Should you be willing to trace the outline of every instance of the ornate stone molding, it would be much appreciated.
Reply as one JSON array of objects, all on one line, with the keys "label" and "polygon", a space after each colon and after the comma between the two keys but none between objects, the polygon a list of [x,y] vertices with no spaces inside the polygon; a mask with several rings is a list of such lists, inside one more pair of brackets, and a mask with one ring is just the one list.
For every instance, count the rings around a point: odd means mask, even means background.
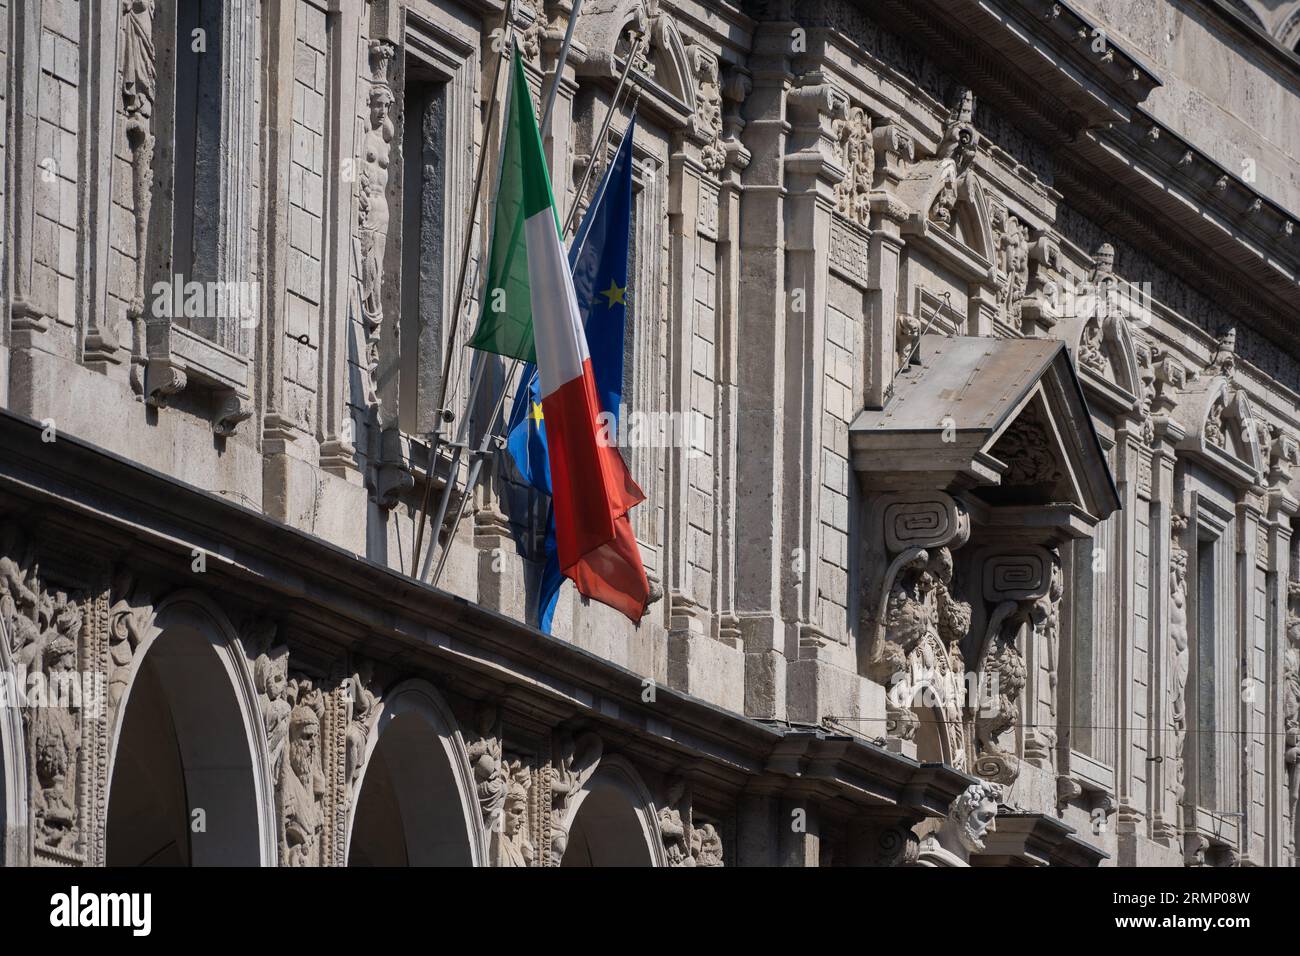
[{"label": "ornate stone molding", "polygon": [[837,163],[846,170],[845,177],[835,187],[837,212],[842,216],[865,227],[870,223],[870,198],[875,172],[875,158],[872,143],[871,116],[860,106],[849,106],[843,116],[834,120],[832,125]]},{"label": "ornate stone molding", "polygon": [[1300,581],[1293,580],[1288,583],[1288,605],[1286,625],[1287,642],[1283,653],[1282,704],[1285,740],[1284,747],[1288,801],[1288,819],[1294,827],[1297,809],[1300,804]]},{"label": "ornate stone molding", "polygon": [[509,786],[508,770],[503,755],[501,721],[498,708],[489,702],[479,705],[475,716],[474,737],[466,740],[467,752],[474,778],[476,794],[485,827],[492,835],[501,830],[505,803]]},{"label": "ornate stone molding", "polygon": [[724,865],[721,835],[714,824],[702,821],[696,826],[691,790],[682,779],[670,781],[666,802],[658,811],[659,831],[669,865],[673,867],[720,867]]},{"label": "ornate stone molding", "polygon": [[134,655],[139,646],[160,633],[155,624],[155,604],[148,591],[138,586],[130,572],[124,570],[116,576],[111,593],[112,604],[109,611],[109,654],[108,703],[110,710],[115,713],[127,686]]},{"label": "ornate stone molding", "polygon": [[701,144],[701,162],[706,172],[714,176],[720,175],[727,162],[727,150],[723,140],[723,99],[718,58],[711,50],[701,44],[691,43],[686,46],[695,83],[695,110],[692,122],[693,133]]}]

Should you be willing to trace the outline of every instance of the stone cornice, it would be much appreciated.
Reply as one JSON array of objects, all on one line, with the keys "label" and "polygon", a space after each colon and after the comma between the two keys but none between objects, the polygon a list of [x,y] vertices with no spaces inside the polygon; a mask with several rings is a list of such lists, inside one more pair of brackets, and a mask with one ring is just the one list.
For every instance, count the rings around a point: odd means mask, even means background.
[{"label": "stone cornice", "polygon": [[1265,56],[1274,64],[1287,70],[1300,82],[1300,56],[1285,47],[1273,37],[1259,29],[1229,3],[1224,0],[1187,0],[1192,5],[1202,8],[1230,27],[1236,37],[1243,40]]},{"label": "stone cornice", "polygon": [[[279,620],[296,641],[360,650],[373,657],[428,664],[461,694],[498,698],[502,705],[556,724],[578,718],[622,752],[666,771],[690,764],[693,785],[700,791],[735,792],[748,787],[782,792],[805,783],[796,775],[806,763],[782,761],[793,752],[816,768],[817,792],[844,807],[888,809],[890,797],[863,784],[876,774],[899,785],[891,791],[919,816],[931,811],[966,777],[949,767],[934,769],[861,740],[802,733],[757,721],[664,686],[656,686],[654,704],[644,703],[645,676],[479,605],[417,581],[220,496],[188,485],[61,432],[56,443],[41,441],[41,424],[0,408],[0,514],[31,525],[39,536],[61,539],[64,549],[82,548],[111,560],[126,559],[164,580],[188,575],[196,548],[208,556],[202,585]],[[926,783],[920,797],[905,789]]]}]

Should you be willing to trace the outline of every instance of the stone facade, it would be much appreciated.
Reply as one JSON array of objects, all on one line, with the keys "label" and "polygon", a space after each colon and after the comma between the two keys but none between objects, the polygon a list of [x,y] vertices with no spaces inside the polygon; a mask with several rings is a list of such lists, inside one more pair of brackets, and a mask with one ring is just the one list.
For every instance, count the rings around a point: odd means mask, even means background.
[{"label": "stone facade", "polygon": [[[1292,4],[1083,0],[586,0],[557,78],[569,0],[111,0],[0,0],[3,256],[0,260],[0,806],[4,864],[557,865],[1294,865],[1300,752],[1300,489],[1300,344],[1295,325],[1300,265],[1300,17]],[[536,95],[559,83],[546,148],[561,216],[588,203],[636,104],[634,240],[624,398],[627,410],[675,423],[623,448],[648,501],[631,512],[654,600],[639,626],[564,589],[550,637],[532,627],[545,506],[490,444],[482,483],[414,548],[422,502],[468,471],[451,438],[478,446],[508,367],[489,358],[471,411],[467,349],[492,207],[474,188],[481,157],[495,157],[494,85],[509,38],[518,38]],[[446,568],[431,587],[432,548],[447,550]]]}]

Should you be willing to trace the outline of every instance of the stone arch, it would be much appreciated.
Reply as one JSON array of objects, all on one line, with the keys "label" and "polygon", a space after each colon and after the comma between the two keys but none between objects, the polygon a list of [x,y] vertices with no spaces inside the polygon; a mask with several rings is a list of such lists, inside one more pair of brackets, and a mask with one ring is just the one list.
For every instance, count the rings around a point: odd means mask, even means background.
[{"label": "stone arch", "polygon": [[604,756],[597,770],[577,793],[568,810],[567,821],[569,836],[561,866],[666,866],[666,860],[658,822],[658,812],[649,790],[633,765],[620,755]]},{"label": "stone arch", "polygon": [[[0,865],[9,866],[21,865],[27,861],[27,824],[28,818],[26,764],[26,753],[20,709],[7,703],[0,707]],[[0,681],[16,680],[16,669],[9,650],[14,642],[4,619],[0,616]]]},{"label": "stone arch", "polygon": [[1279,27],[1276,35],[1278,40],[1285,46],[1295,52],[1300,53],[1300,8],[1297,8]]},{"label": "stone arch", "polygon": [[[1227,456],[1244,467],[1247,476],[1254,478],[1265,470],[1263,454],[1259,444],[1256,413],[1245,392],[1234,388],[1224,376],[1214,376],[1203,390],[1186,389],[1184,396],[1190,428],[1187,438],[1179,444],[1205,455],[1216,457]],[[1222,435],[1222,445],[1213,437],[1216,426]]]},{"label": "stone arch", "polygon": [[652,67],[652,76],[641,75],[636,79],[646,96],[645,105],[683,124],[695,113],[697,93],[692,59],[677,27],[671,17],[662,14],[651,17],[644,0],[588,0],[575,27],[575,39],[587,48],[587,56],[577,69],[580,76],[613,80],[620,74],[619,62],[630,50],[625,36],[629,30],[645,33],[649,44],[642,52]]},{"label": "stone arch", "polygon": [[[145,847],[143,829],[128,822],[131,813],[149,811],[130,790],[140,779],[134,774],[134,747],[159,742],[144,736],[150,726],[132,718],[134,702],[141,718],[164,715],[171,720],[164,743],[175,743],[175,763],[183,784],[183,822],[188,830],[194,811],[202,808],[206,831],[188,834],[189,849],[182,854],[194,865],[277,865],[278,859],[273,780],[253,677],[236,633],[225,613],[205,594],[185,590],[166,598],[157,609],[154,631],[135,649],[122,698],[113,716],[108,767],[109,792],[104,823],[108,862],[131,862],[130,853]],[[129,832],[132,840],[123,850],[117,843]],[[115,841],[114,820],[123,830]]]},{"label": "stone arch", "polygon": [[[376,719],[368,735],[363,765],[350,791],[346,858],[350,865],[486,865],[488,837],[477,802],[473,777],[465,744],[452,711],[438,691],[426,681],[414,679],[401,682],[383,696]],[[366,858],[352,857],[364,839]],[[380,815],[396,813],[396,828]]]}]

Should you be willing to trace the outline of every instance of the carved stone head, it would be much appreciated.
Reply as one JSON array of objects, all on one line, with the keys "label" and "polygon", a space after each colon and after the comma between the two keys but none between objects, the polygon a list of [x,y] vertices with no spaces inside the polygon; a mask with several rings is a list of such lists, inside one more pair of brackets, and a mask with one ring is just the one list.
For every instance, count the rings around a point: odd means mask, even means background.
[{"label": "carved stone head", "polygon": [[310,707],[301,704],[294,708],[290,718],[289,739],[290,760],[293,771],[301,779],[305,779],[314,771],[319,741],[320,725],[318,716]]},{"label": "carved stone head", "polygon": [[289,652],[288,647],[281,645],[259,655],[254,663],[254,678],[257,691],[271,701],[278,700],[284,695],[288,678],[288,662]]},{"label": "carved stone head", "polygon": [[978,853],[985,849],[985,836],[994,831],[998,801],[1002,795],[1002,788],[996,783],[982,782],[970,786],[955,799],[949,814],[949,819],[954,826],[959,841],[968,852]]}]

